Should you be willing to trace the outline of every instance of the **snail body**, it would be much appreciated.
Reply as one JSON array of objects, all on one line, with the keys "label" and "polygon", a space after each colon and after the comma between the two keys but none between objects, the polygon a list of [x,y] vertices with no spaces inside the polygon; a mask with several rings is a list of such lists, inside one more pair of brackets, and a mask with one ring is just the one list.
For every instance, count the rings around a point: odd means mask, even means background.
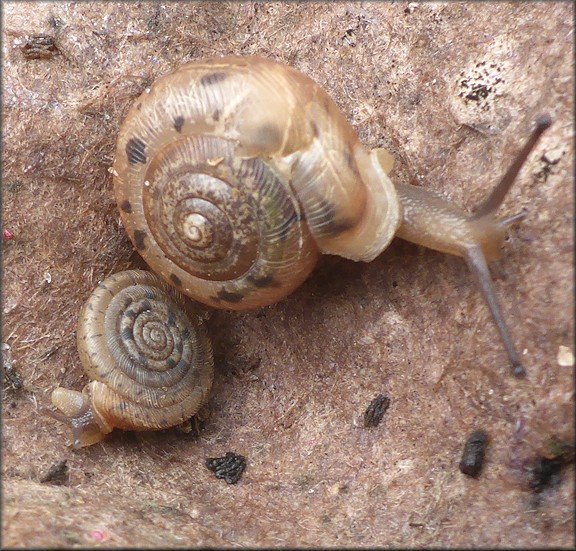
[{"label": "snail body", "polygon": [[[244,311],[271,304],[288,295],[308,277],[320,254],[334,254],[358,261],[372,261],[396,236],[447,253],[463,257],[472,271],[494,319],[516,376],[525,373],[496,299],[487,263],[497,257],[507,228],[524,214],[498,220],[496,212],[537,140],[551,122],[549,116],[542,116],[520,153],[486,200],[471,214],[422,187],[392,183],[388,175],[392,157],[382,149],[369,151],[326,93],[313,80],[285,65],[257,57],[227,57],[190,63],[157,80],[131,107],[121,128],[112,172],[116,197],[123,224],[137,251],[166,283],[157,283],[170,302],[169,313],[185,300],[179,292],[212,307]],[[139,377],[112,376],[122,389],[121,393],[101,392],[114,398],[100,399],[100,384],[114,370],[106,360],[104,371],[91,367],[96,351],[85,346],[106,329],[106,338],[96,348],[121,342],[107,324],[92,318],[93,298],[82,311],[78,342],[81,358],[89,377],[96,380],[82,394],[57,388],[52,402],[61,412],[52,414],[73,424],[76,445],[89,445],[114,427],[139,430],[171,427],[193,414],[205,399],[212,379],[211,347],[201,324],[196,340],[201,349],[190,397],[161,383],[160,398],[149,398],[142,386],[132,393],[126,390]],[[130,287],[143,277],[150,286],[157,278],[150,274],[128,277]],[[115,325],[114,330],[131,335],[124,325]]]}]

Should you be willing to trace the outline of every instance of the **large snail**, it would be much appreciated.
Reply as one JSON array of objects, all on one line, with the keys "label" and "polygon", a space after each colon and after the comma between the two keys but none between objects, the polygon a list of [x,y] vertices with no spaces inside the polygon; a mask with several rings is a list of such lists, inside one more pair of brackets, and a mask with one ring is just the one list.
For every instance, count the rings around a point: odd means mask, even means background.
[{"label": "large snail", "polygon": [[[180,292],[213,307],[236,310],[257,308],[280,300],[300,285],[311,272],[320,254],[333,254],[360,261],[371,261],[386,248],[394,236],[464,258],[474,274],[495,320],[516,376],[524,372],[495,297],[487,263],[497,257],[507,228],[522,214],[498,221],[496,212],[541,133],[551,124],[550,116],[543,116],[515,161],[487,199],[471,215],[422,187],[392,183],[388,175],[392,158],[382,149],[368,151],[330,98],[314,81],[286,65],[256,57],[226,57],[190,63],[157,80],[134,104],[121,127],[112,171],[116,196],[125,230],[138,251],[154,271]],[[144,421],[124,422],[119,414],[82,440],[82,425],[94,427],[94,414],[78,422],[89,408],[105,418],[102,405],[91,407],[71,391],[56,389],[53,404],[76,420],[76,445],[86,445],[96,439],[94,432],[111,430],[112,426],[137,429],[170,427],[183,420],[182,415],[144,426]],[[196,377],[209,386],[212,377],[208,343],[201,337],[203,367]],[[181,414],[191,416],[206,396],[207,389],[194,390],[194,406]],[[104,381],[104,374],[97,375],[88,367],[88,376]],[[79,352],[86,367],[89,353]],[[93,330],[81,329],[78,336],[83,335]],[[107,336],[115,345],[117,336]],[[83,403],[69,407],[69,401]]]}]

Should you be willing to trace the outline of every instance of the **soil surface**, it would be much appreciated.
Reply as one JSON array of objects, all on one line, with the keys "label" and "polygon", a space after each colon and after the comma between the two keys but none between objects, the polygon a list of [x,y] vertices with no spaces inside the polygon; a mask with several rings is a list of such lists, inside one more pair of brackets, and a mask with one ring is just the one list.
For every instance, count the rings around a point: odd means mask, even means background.
[{"label": "soil surface", "polygon": [[[574,476],[570,446],[574,442],[573,313],[574,12],[572,2],[457,2],[239,3],[3,2],[2,314],[4,383],[2,407],[3,547],[425,547],[570,547],[574,545]],[[107,276],[130,267],[146,268],[121,228],[110,175],[118,129],[131,103],[158,77],[193,59],[231,54],[267,56],[295,67],[323,85],[368,148],[385,147],[395,158],[392,180],[425,186],[470,209],[479,204],[509,166],[540,113],[550,112],[555,122],[538,144],[501,209],[502,218],[526,209],[526,219],[510,228],[500,259],[492,265],[497,295],[528,373],[525,379],[512,378],[504,350],[488,311],[464,262],[397,239],[371,264],[325,256],[300,289],[276,305],[247,313],[205,309],[215,349],[216,373],[211,395],[191,433],[175,429],[148,433],[114,432],[99,444],[77,451],[70,449],[68,428],[38,413],[57,385],[80,390],[87,382],[77,356],[75,337],[78,312],[94,287]],[[467,437],[476,429],[488,433],[484,466],[476,479],[463,475],[458,466]],[[229,452],[244,455],[247,467],[236,485],[217,479],[204,463]],[[364,426],[364,411],[380,393],[390,398],[389,407],[376,427]]]}]

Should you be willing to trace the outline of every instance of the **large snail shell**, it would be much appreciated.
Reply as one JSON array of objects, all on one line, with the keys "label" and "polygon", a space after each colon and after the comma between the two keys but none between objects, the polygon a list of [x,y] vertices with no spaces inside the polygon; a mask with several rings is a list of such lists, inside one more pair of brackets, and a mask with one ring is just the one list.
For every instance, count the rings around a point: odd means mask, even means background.
[{"label": "large snail shell", "polygon": [[52,403],[66,415],[74,430],[76,447],[92,444],[114,428],[129,430],[155,430],[174,426],[193,416],[207,398],[213,380],[213,362],[211,345],[202,322],[195,312],[184,310],[186,301],[184,297],[153,274],[138,270],[119,272],[108,278],[96,288],[81,312],[77,334],[78,348],[85,373],[92,380],[82,393],[60,388],[53,391]]},{"label": "large snail shell", "polygon": [[356,260],[371,261],[389,244],[401,220],[397,195],[376,154],[365,151],[356,134],[327,94],[313,80],[286,66],[262,58],[230,57],[188,64],[156,81],[132,106],[120,131],[113,170],[116,196],[125,228],[133,243],[152,269],[187,295],[212,306],[233,309],[255,308],[278,301],[300,285],[313,269],[319,253],[336,254]]}]

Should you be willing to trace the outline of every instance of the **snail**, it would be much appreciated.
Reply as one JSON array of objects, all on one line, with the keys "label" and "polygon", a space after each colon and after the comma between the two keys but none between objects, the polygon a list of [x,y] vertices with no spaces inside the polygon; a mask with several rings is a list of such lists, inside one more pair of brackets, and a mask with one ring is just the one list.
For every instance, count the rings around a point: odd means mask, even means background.
[{"label": "snail", "polygon": [[487,264],[498,256],[507,228],[525,213],[498,220],[496,212],[537,140],[552,121],[547,114],[538,119],[536,127],[512,165],[485,201],[471,214],[422,187],[392,182],[388,175],[394,160],[384,149],[368,150],[329,96],[316,82],[294,69],[266,58],[233,56],[192,62],[158,79],[131,107],[120,129],[112,172],[116,197],[123,225],[136,250],[165,282],[183,294],[212,307],[235,310],[249,310],[272,304],[289,295],[309,276],[321,254],[335,254],[356,261],[371,261],[384,251],[395,236],[444,252],[463,257],[475,276],[501,336],[515,375],[524,375],[524,370],[503,318],[492,284]]},{"label": "snail", "polygon": [[78,349],[85,372],[93,380],[80,392],[58,387],[51,394],[52,408],[44,408],[43,412],[72,426],[74,448],[88,446],[99,441],[114,428],[129,430],[156,430],[174,426],[192,417],[206,400],[213,380],[213,360],[211,344],[200,316],[188,306],[183,296],[152,273],[140,270],[128,270],[110,276],[97,287],[83,307],[79,320],[77,334]]}]

